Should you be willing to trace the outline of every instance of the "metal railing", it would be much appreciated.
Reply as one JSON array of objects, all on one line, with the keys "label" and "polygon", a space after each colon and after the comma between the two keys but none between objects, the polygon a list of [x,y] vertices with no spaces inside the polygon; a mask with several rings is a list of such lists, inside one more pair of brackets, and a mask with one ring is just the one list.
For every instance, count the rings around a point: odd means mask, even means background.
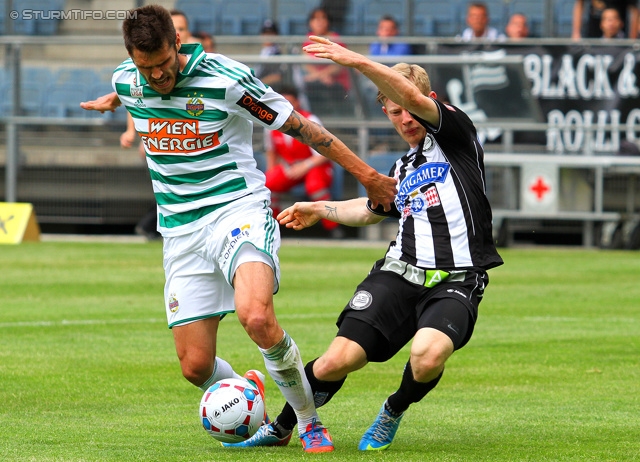
[{"label": "metal railing", "polygon": [[[501,135],[485,144],[487,169],[495,171],[500,188],[490,192],[498,218],[506,220],[551,218],[584,223],[585,242],[593,242],[593,225],[603,221],[616,220],[635,220],[640,208],[635,195],[639,158],[605,155],[594,151],[592,140],[597,130],[624,132],[629,127],[610,125],[581,127],[587,140],[579,155],[555,150],[548,151],[544,143],[521,143],[517,139],[522,132],[543,135],[550,130],[576,131],[576,126],[552,127],[535,116],[512,119],[506,118],[474,121],[480,132],[499,128]],[[0,46],[4,46],[3,55],[5,72],[11,79],[12,112],[0,120],[5,129],[5,162],[4,201],[19,201],[19,172],[30,167],[34,151],[46,151],[48,146],[32,148],[25,163],[21,158],[21,151],[38,140],[52,135],[63,149],[66,142],[75,137],[83,138],[89,146],[102,145],[97,138],[109,135],[114,153],[117,149],[117,132],[125,128],[123,122],[112,118],[54,117],[28,117],[20,114],[22,71],[34,63],[53,68],[63,66],[104,66],[109,64],[95,59],[104,47],[121,50],[121,57],[126,58],[121,37],[22,37],[0,36]],[[593,187],[591,207],[587,210],[561,210],[546,214],[520,210],[518,169],[524,164],[552,164],[561,169],[589,170],[588,180]],[[371,94],[367,94],[364,79],[352,70],[351,77],[353,88],[348,101],[354,112],[344,117],[319,114],[325,126],[336,133],[364,160],[381,149],[396,151],[404,149],[388,120],[371,107]],[[292,67],[319,62],[313,58],[292,54],[263,58],[253,51],[260,46],[260,37],[218,37],[216,41],[221,52],[251,66],[262,64],[280,64]],[[457,66],[489,65],[521,67],[523,56],[509,55],[491,59],[478,55],[414,55],[406,57],[378,58],[380,62],[388,64],[407,60],[429,68],[436,65]],[[63,62],[45,55],[47,47],[70,47],[87,51],[81,56]],[[436,52],[440,45],[460,43],[452,39],[403,38],[423,45],[427,51]],[[52,222],[64,220],[100,223],[101,217],[45,216],[43,218]],[[355,37],[346,39],[354,49],[364,50],[372,38]],[[278,40],[295,51],[306,37],[283,37]],[[260,150],[262,130],[255,130],[254,146]],[[111,167],[103,158],[92,167],[96,170]],[[74,161],[65,160],[60,169],[68,168]],[[635,42],[622,41],[632,49],[639,45]],[[616,200],[609,204],[606,198],[616,195]],[[638,139],[639,127],[631,127]],[[548,43],[550,40],[538,40],[531,43]],[[132,163],[128,168],[144,168]],[[70,145],[68,149],[72,153],[77,148]],[[41,60],[37,50],[43,50]],[[57,194],[54,186],[50,194]],[[552,43],[570,43],[556,40]],[[120,63],[114,60],[113,67]]]}]

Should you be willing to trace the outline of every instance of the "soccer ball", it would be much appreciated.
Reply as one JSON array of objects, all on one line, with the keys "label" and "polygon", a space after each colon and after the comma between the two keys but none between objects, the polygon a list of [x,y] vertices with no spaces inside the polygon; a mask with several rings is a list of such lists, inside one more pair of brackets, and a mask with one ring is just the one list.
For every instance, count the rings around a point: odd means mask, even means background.
[{"label": "soccer ball", "polygon": [[235,443],[243,441],[251,437],[262,424],[265,413],[265,405],[257,388],[244,380],[236,379],[223,379],[210,386],[202,397],[200,405],[200,415],[203,427],[210,435],[220,442]]}]

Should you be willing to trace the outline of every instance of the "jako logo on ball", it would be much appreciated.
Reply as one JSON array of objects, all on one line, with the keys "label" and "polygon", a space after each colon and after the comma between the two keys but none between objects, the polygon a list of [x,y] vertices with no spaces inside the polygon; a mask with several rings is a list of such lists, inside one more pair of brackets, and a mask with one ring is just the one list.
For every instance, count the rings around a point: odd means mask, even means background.
[{"label": "jako logo on ball", "polygon": [[244,379],[224,379],[214,384],[204,393],[200,405],[200,416],[203,427],[210,435],[219,441],[231,443],[243,441],[251,437],[261,425],[265,415],[264,403],[258,389]]},{"label": "jako logo on ball", "polygon": [[231,407],[240,403],[240,399],[238,398],[236,398],[234,399],[228,403],[222,406],[220,410],[223,413],[230,409]]}]

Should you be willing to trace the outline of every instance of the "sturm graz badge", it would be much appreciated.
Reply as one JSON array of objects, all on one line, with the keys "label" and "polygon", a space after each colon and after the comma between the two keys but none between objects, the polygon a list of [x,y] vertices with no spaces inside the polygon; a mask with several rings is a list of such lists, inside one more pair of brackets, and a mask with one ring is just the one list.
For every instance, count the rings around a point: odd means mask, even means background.
[{"label": "sturm graz badge", "polygon": [[349,304],[352,309],[357,310],[363,310],[367,308],[371,305],[372,301],[372,295],[367,291],[361,290],[356,293],[352,298]]},{"label": "sturm graz badge", "polygon": [[424,141],[423,146],[422,153],[431,151],[434,147],[435,145],[435,141],[432,135],[431,134],[427,134]]}]

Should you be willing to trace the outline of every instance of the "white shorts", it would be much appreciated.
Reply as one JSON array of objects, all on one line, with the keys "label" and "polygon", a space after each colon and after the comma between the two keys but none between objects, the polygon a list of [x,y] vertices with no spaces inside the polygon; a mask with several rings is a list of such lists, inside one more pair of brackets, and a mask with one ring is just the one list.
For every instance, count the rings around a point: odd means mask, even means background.
[{"label": "white shorts", "polygon": [[280,269],[277,253],[281,244],[279,227],[267,204],[263,202],[256,202],[252,196],[247,196],[217,211],[218,215],[214,221],[201,229],[189,234],[164,238],[163,250],[164,256],[164,267],[166,280],[164,294],[168,325],[172,327],[235,311],[233,280],[237,267],[246,262],[263,262],[272,268],[274,273],[274,294],[279,290]]}]

